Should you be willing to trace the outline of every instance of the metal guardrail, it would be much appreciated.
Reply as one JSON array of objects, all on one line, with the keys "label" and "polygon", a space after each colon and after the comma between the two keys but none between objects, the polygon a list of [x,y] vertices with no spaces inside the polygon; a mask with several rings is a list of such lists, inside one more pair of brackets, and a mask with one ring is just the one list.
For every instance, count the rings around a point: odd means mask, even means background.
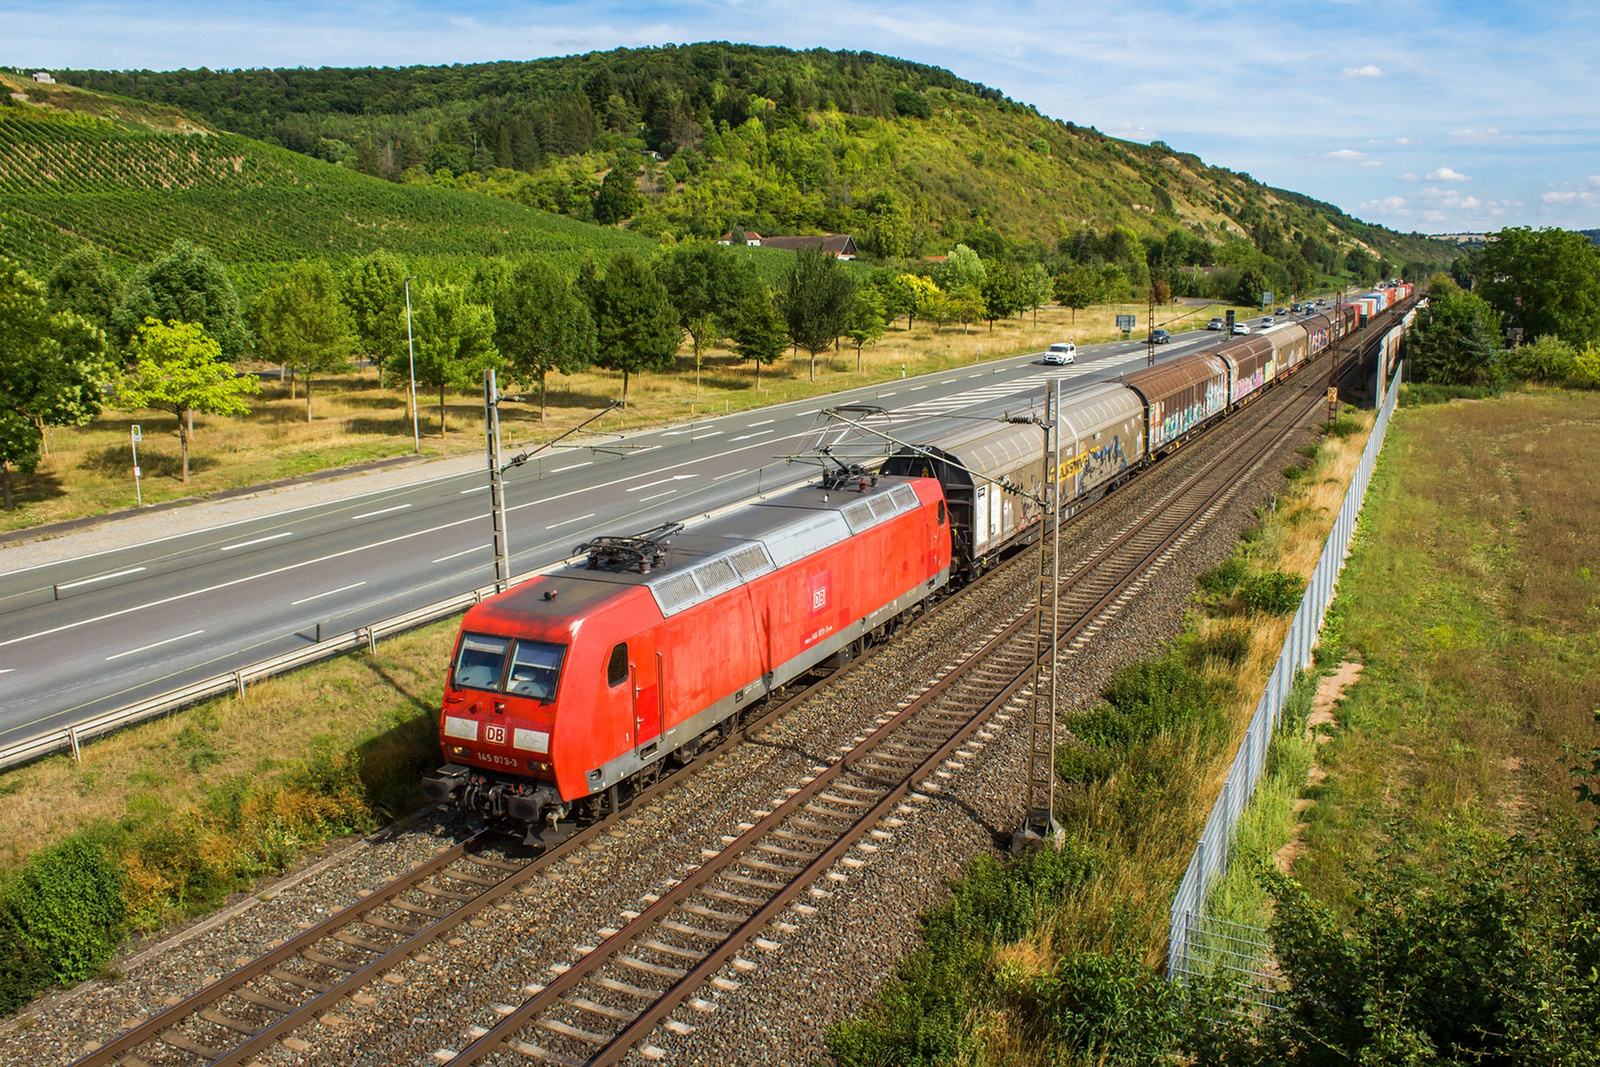
[{"label": "metal guardrail", "polygon": [[[1324,615],[1333,598],[1369,482],[1399,395],[1400,365],[1386,385],[1378,415],[1336,519],[1294,618],[1277,660],[1169,910],[1168,979],[1180,979],[1197,973],[1209,939],[1204,933],[1211,922],[1206,910],[1209,890],[1226,871],[1234,828],[1248,805],[1265,764],[1269,746],[1298,672],[1310,664]],[[1384,333],[1385,342],[1405,328],[1403,323]]]}]

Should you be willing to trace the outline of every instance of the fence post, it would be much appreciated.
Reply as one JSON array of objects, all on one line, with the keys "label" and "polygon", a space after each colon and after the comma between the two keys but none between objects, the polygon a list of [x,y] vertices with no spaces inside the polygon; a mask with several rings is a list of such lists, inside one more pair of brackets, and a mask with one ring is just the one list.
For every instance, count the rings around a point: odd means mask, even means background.
[{"label": "fence post", "polygon": [[80,743],[78,730],[77,726],[68,727],[68,732],[72,755],[75,762],[81,764],[82,760]]},{"label": "fence post", "polygon": [[244,698],[246,694],[246,686],[243,671],[234,671],[233,674],[237,689],[237,694],[240,699]]}]

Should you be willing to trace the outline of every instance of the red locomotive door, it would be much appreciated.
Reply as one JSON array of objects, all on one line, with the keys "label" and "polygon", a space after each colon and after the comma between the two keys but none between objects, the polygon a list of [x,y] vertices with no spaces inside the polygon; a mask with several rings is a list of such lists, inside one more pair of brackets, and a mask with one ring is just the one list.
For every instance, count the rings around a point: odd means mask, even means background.
[{"label": "red locomotive door", "polygon": [[656,650],[652,656],[640,656],[644,661],[633,666],[635,680],[634,697],[635,746],[646,744],[661,734],[665,699],[664,654]]}]

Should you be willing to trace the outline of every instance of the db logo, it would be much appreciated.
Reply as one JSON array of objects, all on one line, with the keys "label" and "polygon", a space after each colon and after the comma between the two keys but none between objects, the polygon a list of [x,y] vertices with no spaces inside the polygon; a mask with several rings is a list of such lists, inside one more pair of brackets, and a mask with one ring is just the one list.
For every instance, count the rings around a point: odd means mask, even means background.
[{"label": "db logo", "polygon": [[504,744],[506,737],[506,728],[501,725],[486,725],[484,731],[484,739],[486,743],[497,744]]},{"label": "db logo", "polygon": [[826,606],[827,592],[826,588],[818,588],[813,591],[813,600],[812,607],[813,611],[822,609]]}]

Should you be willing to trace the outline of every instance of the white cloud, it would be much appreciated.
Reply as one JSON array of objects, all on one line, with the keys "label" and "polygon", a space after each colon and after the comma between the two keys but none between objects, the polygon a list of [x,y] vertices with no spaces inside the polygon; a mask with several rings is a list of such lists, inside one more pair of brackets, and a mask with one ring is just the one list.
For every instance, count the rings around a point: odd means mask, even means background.
[{"label": "white cloud", "polygon": [[1489,127],[1483,130],[1477,130],[1470,128],[1450,132],[1452,136],[1470,139],[1475,139],[1498,136],[1500,131],[1497,128]]},{"label": "white cloud", "polygon": [[1423,219],[1430,222],[1446,222],[1447,218],[1444,213],[1438,210],[1429,210],[1424,212]]},{"label": "white cloud", "polygon": [[1420,177],[1414,173],[1407,173],[1400,176],[1399,180],[1411,182],[1421,181]]},{"label": "white cloud", "polygon": [[1546,193],[1541,196],[1541,201],[1546,204],[1564,204],[1578,202],[1586,202],[1596,199],[1596,194],[1586,191],[1561,190]]},{"label": "white cloud", "polygon": [[1347,77],[1381,77],[1385,73],[1378,67],[1372,64],[1368,64],[1360,67],[1344,68],[1342,73]]},{"label": "white cloud", "polygon": [[1471,177],[1460,173],[1449,167],[1441,167],[1425,176],[1427,181],[1464,182],[1471,181]]},{"label": "white cloud", "polygon": [[1361,210],[1392,216],[1409,216],[1414,213],[1408,209],[1406,198],[1395,195],[1361,204]]},{"label": "white cloud", "polygon": [[1463,194],[1460,190],[1429,187],[1422,190],[1422,194],[1430,206],[1469,211],[1477,211],[1483,204],[1478,198]]},{"label": "white cloud", "polygon": [[1590,183],[1595,185],[1600,186],[1600,175],[1591,175],[1588,179]]},{"label": "white cloud", "polygon": [[1370,154],[1352,149],[1342,149],[1322,154],[1322,158],[1336,162],[1348,162],[1359,163],[1369,166]]}]

